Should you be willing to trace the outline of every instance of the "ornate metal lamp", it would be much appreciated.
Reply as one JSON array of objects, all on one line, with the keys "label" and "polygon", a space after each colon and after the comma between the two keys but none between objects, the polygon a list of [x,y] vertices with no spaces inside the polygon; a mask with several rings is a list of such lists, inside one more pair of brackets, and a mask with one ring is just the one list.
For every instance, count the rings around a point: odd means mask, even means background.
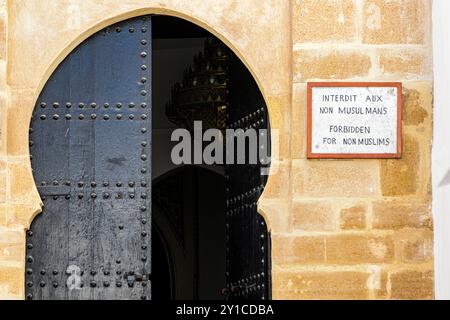
[{"label": "ornate metal lamp", "polygon": [[170,121],[182,127],[192,130],[194,121],[202,121],[202,125],[203,129],[214,128],[225,130],[227,122],[228,96],[228,63],[231,52],[220,40],[213,38],[209,38],[205,41],[204,50],[194,57],[194,63],[189,69],[185,71],[182,82],[176,83],[172,89],[171,100],[166,106],[166,114]]}]

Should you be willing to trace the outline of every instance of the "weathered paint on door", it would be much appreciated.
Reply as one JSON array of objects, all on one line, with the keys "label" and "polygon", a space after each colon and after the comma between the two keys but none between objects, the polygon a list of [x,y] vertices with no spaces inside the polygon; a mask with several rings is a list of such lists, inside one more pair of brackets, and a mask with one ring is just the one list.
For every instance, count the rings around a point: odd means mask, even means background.
[{"label": "weathered paint on door", "polygon": [[151,18],[147,16],[125,21],[104,29],[85,41],[64,60],[48,81],[40,96],[35,108],[30,129],[30,147],[34,177],[44,204],[43,212],[35,219],[27,236],[26,275],[26,295],[28,299],[151,299],[151,60]]}]

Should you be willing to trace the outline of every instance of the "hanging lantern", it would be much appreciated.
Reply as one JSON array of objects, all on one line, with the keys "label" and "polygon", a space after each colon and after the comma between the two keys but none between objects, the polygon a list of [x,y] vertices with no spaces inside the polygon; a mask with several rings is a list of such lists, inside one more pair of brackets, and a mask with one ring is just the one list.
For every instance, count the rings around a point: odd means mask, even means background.
[{"label": "hanging lantern", "polygon": [[194,57],[194,63],[184,73],[182,82],[175,84],[172,89],[171,100],[166,106],[166,114],[170,121],[181,127],[192,130],[195,121],[202,121],[202,126],[204,129],[215,128],[225,131],[227,120],[228,98],[228,63],[231,52],[222,42],[214,38],[209,38],[205,41],[204,50]]}]

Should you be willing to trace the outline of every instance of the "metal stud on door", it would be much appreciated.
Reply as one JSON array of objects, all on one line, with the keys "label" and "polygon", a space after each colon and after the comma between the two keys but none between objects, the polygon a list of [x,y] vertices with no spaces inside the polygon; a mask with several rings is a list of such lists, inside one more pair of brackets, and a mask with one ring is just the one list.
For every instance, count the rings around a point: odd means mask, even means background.
[{"label": "metal stud on door", "polygon": [[62,62],[47,83],[40,96],[35,108],[30,129],[30,148],[34,177],[44,204],[43,212],[36,217],[27,235],[26,274],[26,298],[31,299],[151,299],[151,293],[151,131],[151,17],[146,16],[126,21],[104,29],[85,41]]}]

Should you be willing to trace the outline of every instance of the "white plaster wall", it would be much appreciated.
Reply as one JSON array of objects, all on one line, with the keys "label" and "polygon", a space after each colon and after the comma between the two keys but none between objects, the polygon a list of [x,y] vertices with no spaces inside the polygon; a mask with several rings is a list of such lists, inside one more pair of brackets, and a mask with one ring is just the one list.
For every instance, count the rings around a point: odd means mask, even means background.
[{"label": "white plaster wall", "polygon": [[433,209],[435,232],[435,281],[436,299],[450,299],[450,18],[450,1],[446,0],[433,0],[433,36],[434,58],[434,130],[432,164]]}]

